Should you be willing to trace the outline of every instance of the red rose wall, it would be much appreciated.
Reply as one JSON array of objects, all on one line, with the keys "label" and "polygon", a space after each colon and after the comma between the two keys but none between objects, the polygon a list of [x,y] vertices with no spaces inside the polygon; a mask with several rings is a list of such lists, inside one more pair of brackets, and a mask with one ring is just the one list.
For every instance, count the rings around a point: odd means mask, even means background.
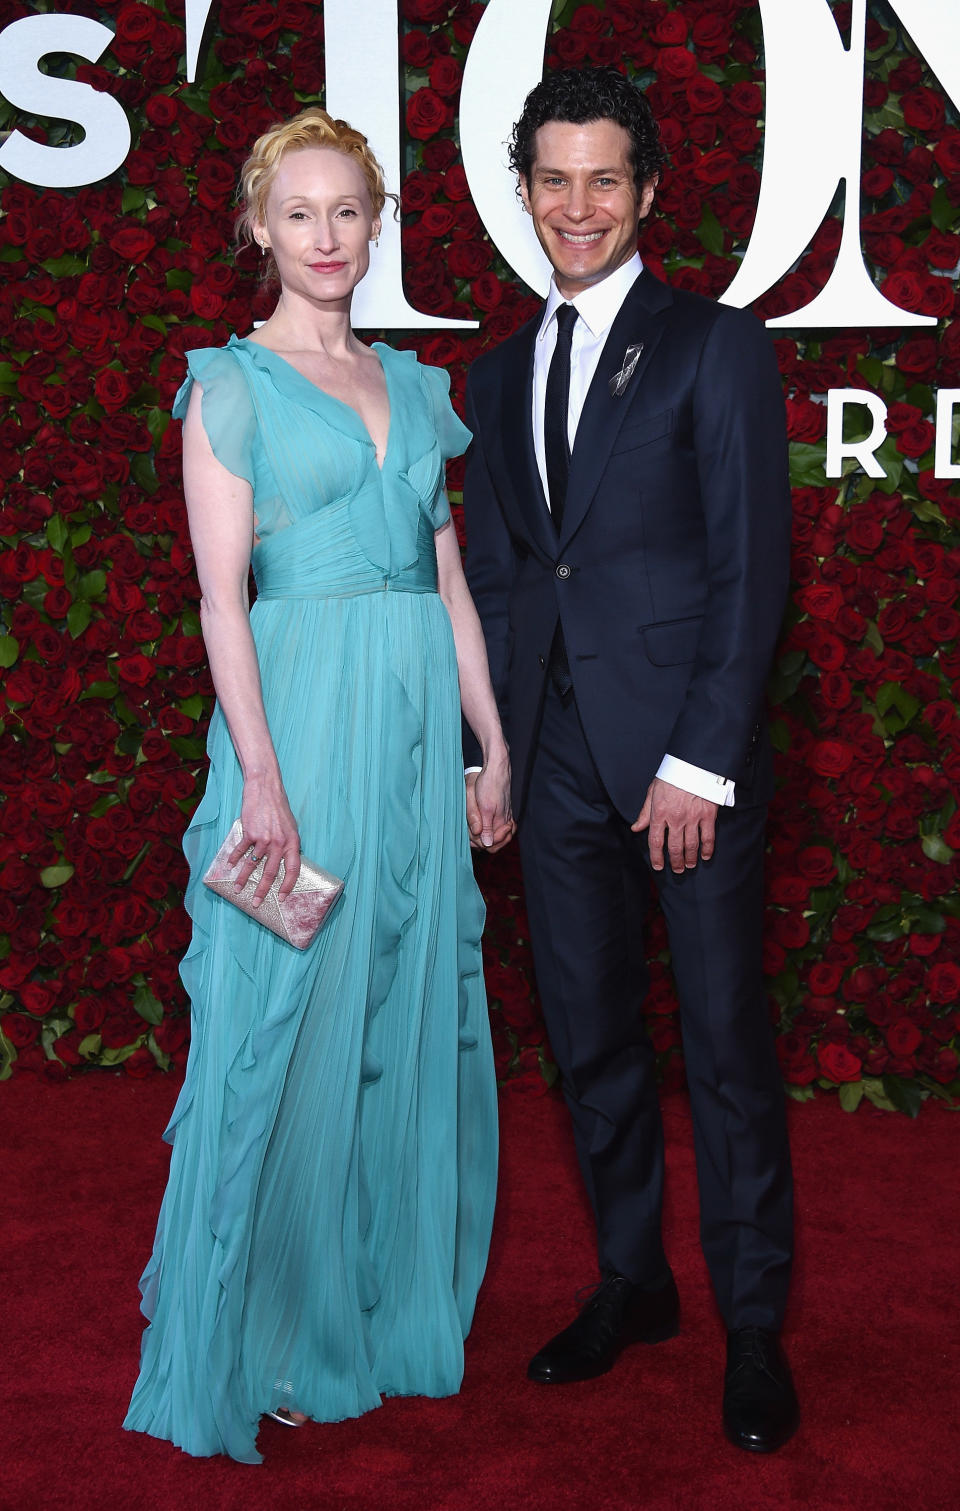
[{"label": "red rose wall", "polygon": [[[90,1064],[144,1076],[185,1057],[189,1023],[177,965],[187,941],[180,834],[202,791],[204,730],[211,702],[180,483],[179,426],[168,419],[187,348],[221,343],[271,309],[253,257],[231,250],[236,171],[257,132],[323,96],[323,5],[300,0],[215,6],[199,81],[185,84],[183,3],[8,4],[0,23],[45,10],[98,18],[117,33],[98,67],[54,55],[47,69],[116,95],[132,124],[133,148],[119,173],[89,188],[44,191],[7,178],[2,185],[0,326],[7,337],[0,386],[8,401],[0,426],[1,745],[0,750],[0,1074],[33,1070],[55,1079]],[[960,134],[955,113],[884,0],[870,0],[861,232],[869,268],[879,287],[903,306],[938,317],[935,329],[775,333],[788,408],[794,488],[794,590],[770,691],[780,781],[770,825],[765,969],[785,1080],[798,1097],[832,1086],[851,1110],[862,1098],[915,1113],[924,1096],[960,1093],[960,816],[955,795],[960,769],[960,488],[933,477],[935,389],[960,385],[956,277],[960,256]],[[556,7],[546,66],[618,62],[647,89],[670,159],[641,247],[648,264],[674,284],[717,296],[729,285],[749,236],[758,198],[763,109],[763,38],[756,0],[613,0]],[[464,57],[485,7],[467,0],[400,0],[406,119],[403,240],[407,297],[423,311],[480,318],[478,333],[399,339],[450,372],[458,406],[471,358],[512,332],[538,305],[499,259],[473,208],[458,153],[457,104]],[[515,851],[477,863],[490,914],[485,953],[499,1068],[516,1085],[545,1086],[552,1069],[535,998]],[[824,480],[826,390],[868,387],[889,404],[883,481],[852,469],[841,482]],[[763,317],[800,307],[827,281],[841,234],[836,206],[798,266],[756,306]],[[654,919],[649,1024],[668,1081],[683,1075],[663,927]],[[0,99],[0,122],[55,145],[75,140],[66,124],[26,118]],[[842,29],[851,7],[832,6]]]}]

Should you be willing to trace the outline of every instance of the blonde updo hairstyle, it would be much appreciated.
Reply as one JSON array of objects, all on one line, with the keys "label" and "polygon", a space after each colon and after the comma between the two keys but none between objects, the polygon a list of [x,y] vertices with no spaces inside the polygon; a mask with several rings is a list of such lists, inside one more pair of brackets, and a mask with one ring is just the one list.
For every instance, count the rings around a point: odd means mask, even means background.
[{"label": "blonde updo hairstyle", "polygon": [[[333,118],[319,107],[310,107],[287,121],[275,125],[257,139],[241,171],[239,190],[241,209],[237,219],[236,234],[238,244],[249,245],[255,241],[254,225],[264,223],[267,197],[281,160],[289,152],[305,148],[331,148],[353,159],[361,169],[368,188],[373,216],[379,216],[388,198],[399,206],[398,196],[386,192],[382,169],[363,134],[342,120]],[[268,277],[276,272],[271,254],[266,271]]]}]

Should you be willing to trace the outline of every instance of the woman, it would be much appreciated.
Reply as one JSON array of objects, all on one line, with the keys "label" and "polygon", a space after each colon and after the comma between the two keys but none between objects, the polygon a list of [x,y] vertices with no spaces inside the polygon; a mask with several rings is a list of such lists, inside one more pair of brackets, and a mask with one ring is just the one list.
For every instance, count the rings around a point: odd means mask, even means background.
[{"label": "woman", "polygon": [[[173,410],[183,421],[185,492],[202,596],[201,619],[218,701],[209,732],[209,786],[186,836],[193,940],[181,970],[193,1004],[193,1039],[186,1080],[167,1134],[174,1152],[153,1255],[140,1285],[149,1326],[126,1426],[172,1440],[189,1452],[260,1462],[254,1443],[262,1413],[292,1425],[357,1416],[390,1395],[455,1393],[492,1224],[496,1153],[495,1093],[479,953],[482,907],[468,858],[459,704],[486,752],[471,808],[472,841],[496,848],[511,836],[507,755],[443,487],[443,460],[462,451],[470,436],[450,408],[447,376],[381,344],[368,350],[349,329],[351,292],[367,270],[385,198],[381,171],[361,134],[314,108],[260,137],[243,171],[241,230],[274,260],[281,290],[275,314],[250,336],[188,355],[189,375]],[[238,814],[243,825],[241,884],[263,856],[262,899],[284,861],[283,894],[293,888],[302,852],[346,881],[343,895],[310,948],[300,953],[200,883]],[[246,584],[251,559],[259,593],[250,612]]]}]

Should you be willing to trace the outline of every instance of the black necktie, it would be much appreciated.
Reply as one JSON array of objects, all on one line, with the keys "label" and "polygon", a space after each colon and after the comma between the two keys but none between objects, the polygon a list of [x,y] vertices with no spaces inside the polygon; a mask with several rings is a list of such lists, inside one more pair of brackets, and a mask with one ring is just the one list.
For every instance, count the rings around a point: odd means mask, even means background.
[{"label": "black necktie", "polygon": [[551,514],[558,535],[562,524],[570,461],[570,451],[568,439],[568,415],[572,335],[578,312],[572,304],[562,303],[556,311],[557,338],[546,381],[544,416],[544,450]]}]

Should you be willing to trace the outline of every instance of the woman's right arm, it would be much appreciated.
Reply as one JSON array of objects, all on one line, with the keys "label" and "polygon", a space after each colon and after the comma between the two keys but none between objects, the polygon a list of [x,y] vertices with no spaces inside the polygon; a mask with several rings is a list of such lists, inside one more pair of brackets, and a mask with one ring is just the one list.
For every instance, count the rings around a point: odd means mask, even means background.
[{"label": "woman's right arm", "polygon": [[201,593],[201,624],[216,694],[228,726],[243,775],[242,822],[244,839],[230,858],[234,864],[253,847],[238,875],[238,887],[243,887],[255,866],[255,857],[267,857],[263,874],[254,899],[262,902],[283,860],[286,872],[280,893],[286,896],[295,884],[300,866],[299,831],[287,799],[264,709],[258,661],[249,619],[248,576],[254,536],[253,494],[250,483],[227,470],[214,454],[202,422],[202,389],[195,381],[183,427],[183,468],[185,500]]}]

